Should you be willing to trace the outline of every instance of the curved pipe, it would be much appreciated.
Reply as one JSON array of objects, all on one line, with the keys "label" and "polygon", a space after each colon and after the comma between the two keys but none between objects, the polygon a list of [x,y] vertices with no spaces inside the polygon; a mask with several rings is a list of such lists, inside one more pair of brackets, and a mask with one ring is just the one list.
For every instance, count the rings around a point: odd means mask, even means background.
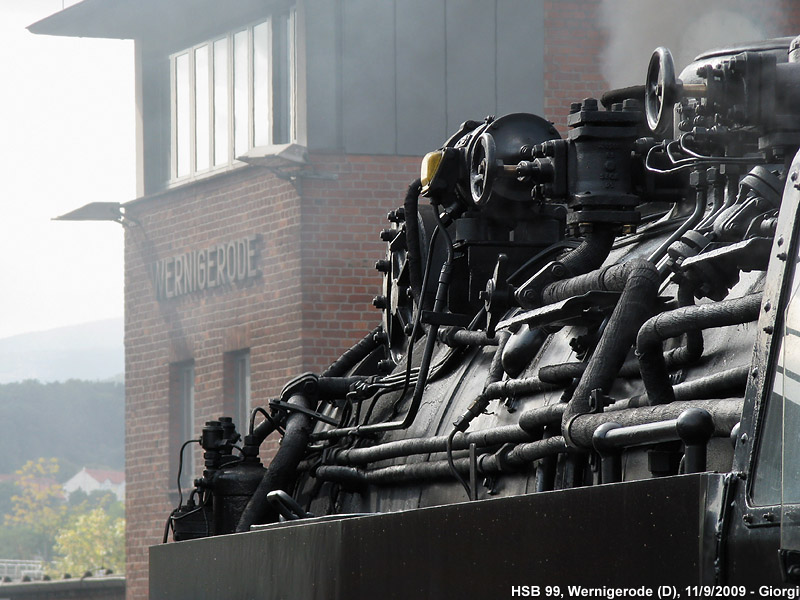
[{"label": "curved pipe", "polygon": [[[702,356],[704,344],[701,330],[686,331],[686,345],[672,349],[664,353],[664,361],[668,371],[694,362]],[[570,362],[541,367],[538,373],[539,378],[544,382],[556,385],[568,385],[573,379],[581,377],[589,363],[581,362]],[[638,359],[625,361],[619,371],[619,376],[625,378],[640,378],[640,371]],[[678,293],[679,306],[683,307],[694,305],[694,298],[687,286],[681,286]]]},{"label": "curved pipe", "polygon": [[[248,531],[253,524],[274,520],[274,511],[267,501],[267,495],[274,490],[285,490],[295,473],[297,467],[306,452],[309,438],[313,425],[312,417],[302,412],[291,412],[286,421],[285,432],[278,451],[264,474],[257,488],[248,502],[241,516],[236,528],[237,532]],[[287,403],[311,410],[315,408],[314,403],[302,395],[297,394],[290,397]]]},{"label": "curved pipe", "polygon": [[735,325],[757,320],[759,313],[762,294],[756,293],[739,298],[701,305],[691,305],[657,315],[644,323],[639,331],[636,344],[636,352],[644,385],[651,404],[666,404],[675,401],[674,391],[670,382],[666,363],[664,359],[662,341],[691,331]]},{"label": "curved pipe", "polygon": [[670,245],[681,238],[687,232],[700,222],[706,209],[706,197],[705,188],[698,188],[696,194],[696,201],[693,213],[690,216],[677,230],[654,251],[647,259],[654,264],[658,264],[661,259],[665,256]]},{"label": "curved pipe", "polygon": [[589,398],[592,391],[598,389],[607,392],[620,369],[641,325],[652,313],[660,282],[657,270],[653,264],[640,258],[570,280],[555,283],[545,289],[545,295],[552,297],[553,301],[595,289],[617,291],[622,289],[622,294],[575,390],[562,419],[562,432],[568,443],[572,444],[569,437],[570,423],[576,416],[590,412]]},{"label": "curved pipe", "polygon": [[474,331],[466,329],[462,327],[451,327],[444,330],[440,330],[438,333],[439,340],[451,347],[466,346],[495,346],[499,344],[497,336],[492,338],[488,338],[485,331]]}]

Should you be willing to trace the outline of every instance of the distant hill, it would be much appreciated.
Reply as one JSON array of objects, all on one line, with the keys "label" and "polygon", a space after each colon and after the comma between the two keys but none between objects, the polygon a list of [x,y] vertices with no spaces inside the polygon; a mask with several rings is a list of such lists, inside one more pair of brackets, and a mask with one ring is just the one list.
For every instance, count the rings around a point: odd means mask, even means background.
[{"label": "distant hill", "polygon": [[121,375],[124,371],[124,330],[122,317],[44,331],[22,334],[0,339],[0,384],[35,379],[44,382],[65,381],[69,379],[78,379],[92,381],[114,380],[121,381]]},{"label": "distant hill", "polygon": [[0,421],[5,427],[0,439],[0,474],[11,474],[30,459],[57,457],[63,467],[59,477],[69,478],[83,467],[116,470],[124,469],[124,387],[121,383],[79,381],[75,379],[57,383],[43,383],[31,380],[0,385]]}]

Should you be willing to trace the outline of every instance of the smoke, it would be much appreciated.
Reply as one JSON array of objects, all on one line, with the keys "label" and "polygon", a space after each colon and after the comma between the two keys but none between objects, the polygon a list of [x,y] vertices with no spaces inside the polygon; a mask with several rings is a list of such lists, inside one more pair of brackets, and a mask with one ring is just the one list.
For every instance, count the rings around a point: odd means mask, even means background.
[{"label": "smoke", "polygon": [[676,75],[699,54],[711,49],[732,44],[776,37],[779,25],[769,21],[769,16],[780,14],[780,0],[763,0],[757,3],[735,2],[728,0],[706,0],[701,3],[694,0],[602,0],[600,10],[600,22],[607,35],[607,43],[601,57],[602,73],[611,89],[644,83],[648,63],[653,50],[660,45],[670,49],[675,60]]}]

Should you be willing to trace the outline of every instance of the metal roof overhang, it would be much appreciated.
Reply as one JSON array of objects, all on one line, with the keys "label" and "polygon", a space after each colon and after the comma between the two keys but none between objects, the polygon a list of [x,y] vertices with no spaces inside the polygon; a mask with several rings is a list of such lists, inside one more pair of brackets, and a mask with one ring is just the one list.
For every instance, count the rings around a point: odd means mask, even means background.
[{"label": "metal roof overhang", "polygon": [[176,32],[191,29],[201,30],[213,24],[218,26],[227,22],[233,23],[254,14],[262,13],[277,4],[286,3],[267,0],[238,0],[234,2],[221,2],[213,0],[84,0],[29,26],[28,30],[35,34],[78,37],[121,39],[162,39],[174,36]]}]

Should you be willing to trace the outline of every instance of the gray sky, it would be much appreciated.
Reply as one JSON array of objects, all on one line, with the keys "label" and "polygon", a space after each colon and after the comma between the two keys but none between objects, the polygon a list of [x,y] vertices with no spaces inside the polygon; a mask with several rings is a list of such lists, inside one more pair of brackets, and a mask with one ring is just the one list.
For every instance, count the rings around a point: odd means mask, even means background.
[{"label": "gray sky", "polygon": [[[0,0],[0,77],[4,83],[0,97],[0,282],[0,337],[123,315],[123,229],[116,223],[55,222],[49,219],[93,201],[126,201],[135,197],[135,170],[133,42],[66,38],[31,35],[24,27],[62,9],[62,0]],[[65,0],[66,7],[76,1]]]}]

